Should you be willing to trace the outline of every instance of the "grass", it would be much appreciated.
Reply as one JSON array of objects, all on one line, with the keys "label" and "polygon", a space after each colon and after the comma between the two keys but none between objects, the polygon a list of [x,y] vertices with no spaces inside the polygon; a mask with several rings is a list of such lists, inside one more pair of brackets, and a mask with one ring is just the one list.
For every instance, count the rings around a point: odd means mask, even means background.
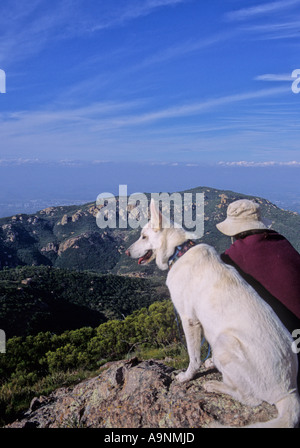
[{"label": "grass", "polygon": [[[72,386],[86,379],[94,377],[98,375],[102,372],[106,362],[116,360],[104,359],[98,362],[98,368],[94,370],[81,369],[55,372],[40,379],[30,386],[23,387],[19,384],[15,384],[12,382],[4,384],[0,387],[0,427],[21,417],[24,411],[28,409],[31,401],[34,397],[47,396],[60,387],[67,387]],[[189,362],[189,358],[186,348],[180,343],[174,343],[169,345],[162,345],[156,348],[152,347],[148,347],[144,344],[136,345],[134,351],[131,351],[123,358],[128,359],[135,357],[142,361],[152,359],[159,360],[176,370],[186,369]],[[202,348],[202,359],[206,358],[207,350],[207,342]],[[70,422],[71,427],[76,427],[75,422]]]},{"label": "grass", "polygon": [[36,382],[31,386],[27,386],[23,387],[19,385],[15,385],[11,383],[7,384],[7,383],[0,387],[0,426],[2,426],[17,419],[29,408],[31,400],[35,397],[43,396],[47,396],[55,390],[61,387],[66,387],[74,385],[86,379],[96,376],[100,371],[91,371],[80,369],[79,370],[63,372],[56,372],[50,375],[45,376]]}]

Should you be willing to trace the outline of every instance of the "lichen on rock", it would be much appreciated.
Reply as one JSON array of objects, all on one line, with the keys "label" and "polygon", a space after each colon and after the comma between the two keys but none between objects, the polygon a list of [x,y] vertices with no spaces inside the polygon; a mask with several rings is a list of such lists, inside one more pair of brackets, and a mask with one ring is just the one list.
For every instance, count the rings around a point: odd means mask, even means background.
[{"label": "lichen on rock", "polygon": [[31,406],[22,419],[7,426],[17,428],[33,427],[46,428],[87,427],[94,428],[196,428],[209,426],[212,422],[216,421],[226,425],[241,426],[259,421],[266,421],[276,416],[277,412],[274,406],[264,403],[254,408],[242,404],[225,395],[206,392],[203,386],[204,382],[211,380],[221,380],[221,374],[215,369],[202,366],[194,380],[183,384],[176,381],[176,372],[161,361],[154,360],[142,361],[134,359],[109,363],[103,366],[99,375],[91,379],[86,380],[72,387],[58,389],[49,396],[36,398],[32,401]]}]

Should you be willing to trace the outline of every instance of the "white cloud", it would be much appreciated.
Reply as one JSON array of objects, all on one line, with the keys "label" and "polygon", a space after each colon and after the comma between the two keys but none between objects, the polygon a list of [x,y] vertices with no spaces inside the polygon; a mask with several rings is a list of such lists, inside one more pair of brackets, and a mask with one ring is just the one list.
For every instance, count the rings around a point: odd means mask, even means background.
[{"label": "white cloud", "polygon": [[233,37],[237,33],[233,29],[227,32],[217,33],[207,37],[196,40],[191,40],[175,45],[169,47],[151,56],[148,56],[137,65],[130,69],[130,71],[147,67],[149,65],[161,63],[184,56],[188,55],[190,53],[195,53],[201,50],[214,45],[218,44],[227,40]]},{"label": "white cloud", "polygon": [[75,20],[75,14],[70,0],[62,0],[58,2],[49,3],[44,0],[35,0],[29,5],[16,1],[11,4],[2,6],[0,25],[0,63],[7,66],[28,58],[40,52],[48,43],[60,38],[65,38],[67,34],[71,32],[70,24]]},{"label": "white cloud", "polygon": [[17,166],[40,165],[44,165],[67,166],[71,167],[82,166],[88,164],[96,165],[101,164],[109,163],[109,160],[96,160],[88,161],[73,159],[63,159],[54,161],[50,159],[49,160],[45,159],[35,158],[23,158],[4,158],[0,159],[0,166]]},{"label": "white cloud", "polygon": [[91,20],[87,30],[93,32],[121,25],[129,21],[136,19],[140,17],[146,16],[152,13],[158,8],[166,6],[172,6],[177,4],[186,2],[188,0],[147,0],[142,2],[132,1],[126,1],[124,9],[123,7],[116,8],[112,8],[107,16],[102,16],[94,25]]},{"label": "white cloud", "polygon": [[[2,159],[12,157],[18,158],[24,154],[24,159],[36,157],[44,159],[54,157],[78,159],[90,158],[101,161],[114,160],[135,160],[145,156],[152,160],[169,158],[171,153],[179,160],[197,164],[202,156],[220,160],[227,151],[233,154],[240,154],[243,147],[243,154],[265,154],[272,153],[277,159],[283,151],[291,160],[298,151],[299,129],[295,120],[290,120],[291,114],[285,118],[280,114],[279,119],[273,122],[269,115],[257,117],[257,100],[253,105],[255,110],[245,116],[228,116],[226,105],[244,102],[248,111],[252,100],[272,99],[272,106],[279,95],[290,94],[290,87],[282,87],[264,89],[232,95],[216,97],[194,103],[178,104],[168,108],[154,108],[152,102],[141,101],[113,103],[93,103],[76,108],[68,107],[62,108],[60,103],[38,110],[0,114],[0,127],[1,143],[6,152],[2,151]],[[206,119],[202,122],[201,118],[208,111],[214,111],[214,126],[208,125]],[[199,115],[197,122],[185,118]],[[23,159],[16,163],[26,163]]]},{"label": "white cloud", "polygon": [[300,21],[298,20],[299,12],[300,0],[279,0],[277,1],[272,1],[255,6],[241,9],[227,13],[225,16],[229,21],[233,21],[239,23],[243,23],[237,27],[240,31],[253,34],[253,39],[258,40],[267,40],[290,39],[299,38],[299,33]]},{"label": "white cloud", "polygon": [[292,82],[293,80],[291,74],[265,74],[257,76],[253,79],[260,81],[268,81],[272,82],[287,81]]},{"label": "white cloud", "polygon": [[137,125],[156,121],[164,119],[174,118],[195,115],[206,111],[207,110],[216,108],[228,104],[256,99],[289,93],[290,89],[285,87],[278,88],[264,89],[256,91],[248,92],[225,96],[215,98],[200,102],[183,105],[179,105],[165,109],[147,113],[117,118],[111,122],[112,125],[117,127]]},{"label": "white cloud", "polygon": [[[291,20],[290,18],[286,18],[276,23],[270,23],[249,25],[245,25],[241,27],[241,31],[253,33],[257,39],[263,38],[270,40],[284,39],[299,38],[299,33],[300,21]],[[299,13],[296,14],[299,15]]]},{"label": "white cloud", "polygon": [[118,1],[117,6],[105,1],[98,1],[96,6],[88,8],[83,0],[54,0],[50,2],[43,0],[32,0],[28,3],[15,0],[8,1],[0,0],[5,3],[1,5],[0,30],[0,64],[7,66],[26,59],[37,54],[54,41],[78,36],[104,29],[112,28],[150,14],[162,7],[168,7],[183,3],[190,0],[130,0]]},{"label": "white cloud", "polygon": [[300,167],[300,162],[298,161],[285,161],[281,162],[275,161],[264,161],[260,162],[250,161],[237,161],[227,162],[221,161],[217,164],[224,166],[228,166],[233,167],[233,166],[242,167],[272,167],[277,166],[296,167]]},{"label": "white cloud", "polygon": [[40,110],[14,112],[0,115],[0,132],[3,143],[10,141],[16,142],[26,138],[30,139],[38,135],[49,140],[60,141],[67,139],[73,143],[78,137],[77,146],[80,140],[96,139],[103,136],[115,138],[114,133],[115,129],[136,128],[164,120],[182,118],[204,113],[208,110],[213,110],[230,104],[257,99],[272,97],[289,93],[290,89],[288,86],[259,90],[232,95],[217,97],[194,103],[180,104],[165,109],[149,110],[151,106],[143,101],[95,103],[75,108],[61,108],[59,104],[55,107],[47,108]]},{"label": "white cloud", "polygon": [[35,158],[36,159],[20,158],[14,158],[8,159],[10,158],[3,158],[5,159],[0,159],[0,166],[20,165],[24,165],[40,163],[39,159]]},{"label": "white cloud", "polygon": [[293,6],[299,4],[300,2],[299,0],[277,0],[279,1],[274,1],[251,7],[247,8],[240,9],[235,11],[232,11],[225,16],[230,20],[245,20],[253,18],[259,16],[272,13],[273,12],[278,12]]}]

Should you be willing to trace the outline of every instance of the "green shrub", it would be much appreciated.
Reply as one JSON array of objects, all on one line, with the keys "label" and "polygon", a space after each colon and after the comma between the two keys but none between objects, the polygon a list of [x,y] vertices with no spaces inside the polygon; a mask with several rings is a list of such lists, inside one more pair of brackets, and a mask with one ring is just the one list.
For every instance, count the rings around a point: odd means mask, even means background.
[{"label": "green shrub", "polygon": [[[142,357],[163,357],[168,356],[179,341],[178,329],[175,320],[174,310],[171,301],[167,300],[162,302],[155,302],[148,308],[143,308],[133,313],[122,320],[111,320],[100,325],[96,328],[86,327],[75,330],[66,331],[59,335],[48,332],[41,332],[34,336],[8,338],[6,346],[6,353],[0,355],[0,410],[2,418],[2,424],[16,417],[18,412],[28,407],[31,399],[35,396],[45,394],[66,383],[68,378],[83,377],[94,370],[108,360],[115,360],[124,358],[138,350]],[[174,347],[169,352],[168,347]]]}]

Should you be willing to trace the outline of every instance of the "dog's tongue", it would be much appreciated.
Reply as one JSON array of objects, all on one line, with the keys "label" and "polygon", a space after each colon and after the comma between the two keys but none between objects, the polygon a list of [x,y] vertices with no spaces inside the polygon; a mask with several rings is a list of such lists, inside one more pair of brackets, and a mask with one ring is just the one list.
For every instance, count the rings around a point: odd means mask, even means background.
[{"label": "dog's tongue", "polygon": [[138,263],[138,264],[142,264],[146,262],[148,258],[149,259],[150,258],[152,254],[152,250],[149,250],[149,252],[148,250],[144,256],[139,258]]}]

